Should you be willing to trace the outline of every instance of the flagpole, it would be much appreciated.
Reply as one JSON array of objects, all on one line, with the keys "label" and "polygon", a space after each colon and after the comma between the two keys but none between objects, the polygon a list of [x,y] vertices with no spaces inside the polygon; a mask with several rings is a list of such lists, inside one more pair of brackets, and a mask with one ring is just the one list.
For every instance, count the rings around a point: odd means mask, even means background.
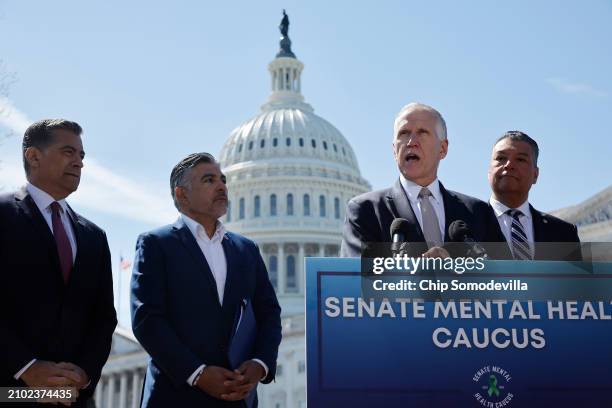
[{"label": "flagpole", "polygon": [[117,317],[118,324],[120,327],[121,307],[121,290],[122,286],[121,281],[122,275],[123,257],[121,253],[120,252],[119,265],[117,277],[118,281],[118,292],[117,296],[118,300],[117,313],[118,319]]}]

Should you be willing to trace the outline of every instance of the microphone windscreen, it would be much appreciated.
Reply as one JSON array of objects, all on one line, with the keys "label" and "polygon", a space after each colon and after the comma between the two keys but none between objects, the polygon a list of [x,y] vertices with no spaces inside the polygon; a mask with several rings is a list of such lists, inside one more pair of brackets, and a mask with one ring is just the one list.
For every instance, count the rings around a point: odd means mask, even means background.
[{"label": "microphone windscreen", "polygon": [[390,228],[390,233],[391,237],[398,233],[403,234],[406,238],[409,234],[410,226],[410,222],[407,220],[403,218],[397,218],[392,221]]},{"label": "microphone windscreen", "polygon": [[472,236],[470,228],[466,222],[462,220],[455,220],[450,224],[449,229],[449,237],[451,241],[456,242],[463,242],[466,237],[470,237]]}]

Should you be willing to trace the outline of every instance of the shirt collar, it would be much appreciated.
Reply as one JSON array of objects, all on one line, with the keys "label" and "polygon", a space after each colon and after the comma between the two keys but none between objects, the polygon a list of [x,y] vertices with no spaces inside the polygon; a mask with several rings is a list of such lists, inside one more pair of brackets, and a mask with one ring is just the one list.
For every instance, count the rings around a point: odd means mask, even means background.
[{"label": "shirt collar", "polygon": [[[418,195],[423,187],[407,179],[400,173],[400,182],[409,199],[412,203],[416,203],[418,199]],[[434,199],[439,203],[443,202],[440,188],[440,184],[437,177],[432,183],[426,186],[431,193]]]},{"label": "shirt collar", "polygon": [[50,204],[56,201],[59,203],[62,210],[65,214],[67,211],[67,204],[64,199],[57,201],[49,194],[43,190],[28,182],[26,185],[26,189],[29,194],[32,198],[40,211],[42,212],[49,208]]},{"label": "shirt collar", "polygon": [[[491,196],[489,201],[495,213],[498,218],[505,214],[511,208],[505,205],[497,200]],[[516,209],[522,212],[523,216],[525,216],[530,219],[531,217],[531,213],[528,200]]]},{"label": "shirt collar", "polygon": [[223,238],[226,232],[226,230],[223,224],[220,220],[217,220],[216,229],[214,234],[212,238],[209,238],[203,226],[185,214],[181,213],[180,216],[183,221],[194,236],[207,242],[213,243],[220,242]]}]

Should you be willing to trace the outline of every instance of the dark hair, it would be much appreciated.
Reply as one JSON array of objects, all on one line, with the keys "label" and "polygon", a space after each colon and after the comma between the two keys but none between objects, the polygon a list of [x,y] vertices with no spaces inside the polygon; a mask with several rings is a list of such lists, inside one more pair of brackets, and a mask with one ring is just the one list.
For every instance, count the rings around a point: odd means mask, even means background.
[{"label": "dark hair", "polygon": [[179,186],[185,187],[187,177],[189,174],[191,169],[201,163],[217,163],[215,158],[210,153],[193,153],[182,159],[179,163],[175,165],[171,172],[170,179],[171,194],[176,208],[180,210],[180,208],[175,193],[175,188]]},{"label": "dark hair", "polygon": [[517,130],[508,131],[501,136],[495,143],[495,145],[504,139],[508,138],[514,141],[520,141],[528,143],[531,147],[534,155],[534,166],[537,166],[537,162],[539,154],[539,148],[537,142],[525,133]]},{"label": "dark hair", "polygon": [[62,119],[44,119],[33,123],[25,131],[22,144],[22,152],[24,167],[26,174],[29,174],[29,165],[26,159],[25,154],[26,150],[31,147],[35,147],[40,150],[43,150],[50,146],[54,141],[53,130],[64,130],[72,132],[79,136],[82,134],[82,128],[78,123]]}]

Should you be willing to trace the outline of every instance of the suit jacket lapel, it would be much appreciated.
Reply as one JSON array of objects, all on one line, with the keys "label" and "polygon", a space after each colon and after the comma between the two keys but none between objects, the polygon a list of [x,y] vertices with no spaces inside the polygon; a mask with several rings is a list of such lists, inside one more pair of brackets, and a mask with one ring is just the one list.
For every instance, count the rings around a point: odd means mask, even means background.
[{"label": "suit jacket lapel", "polygon": [[74,233],[76,245],[76,254],[74,264],[68,282],[68,286],[71,286],[71,282],[74,282],[75,274],[79,275],[86,272],[81,270],[78,266],[79,266],[82,260],[82,255],[86,250],[87,246],[86,239],[86,234],[85,227],[83,222],[77,213],[68,205],[67,215],[68,214]]},{"label": "suit jacket lapel", "polygon": [[532,215],[533,227],[534,238],[534,242],[544,242],[548,241],[545,236],[545,231],[543,227],[543,223],[545,222],[544,218],[541,213],[533,208],[530,203],[529,207]]},{"label": "suit jacket lapel", "polygon": [[236,313],[236,308],[242,296],[240,277],[241,271],[236,267],[236,263],[240,255],[235,247],[235,244],[230,235],[226,233],[222,241],[227,267],[227,272],[224,290],[224,294],[222,308],[222,313],[226,331],[231,338],[231,331]]},{"label": "suit jacket lapel", "polygon": [[[534,236],[534,242],[533,246],[534,250],[534,259],[539,259],[538,255],[540,255],[538,249],[538,242],[549,242],[554,240],[547,236],[546,231],[545,225],[548,221],[543,215],[530,204],[529,205],[530,211],[532,215],[533,232]],[[542,254],[542,256],[546,257],[546,254]]]},{"label": "suit jacket lapel", "polygon": [[208,283],[212,293],[220,306],[218,293],[215,280],[206,258],[197,243],[195,238],[189,229],[180,218],[174,225],[173,227],[180,240],[194,260],[196,265],[201,269]]},{"label": "suit jacket lapel", "polygon": [[[412,227],[411,232],[410,241],[415,242],[420,242],[424,241],[424,236],[420,226],[417,220],[408,198],[399,180],[399,178],[392,188],[390,193],[387,198],[391,212],[395,218],[403,218],[409,221]],[[389,234],[388,230],[385,234]]]},{"label": "suit jacket lapel", "polygon": [[491,241],[490,246],[491,247],[486,250],[493,259],[513,259],[513,257],[510,244],[503,233],[496,214],[490,203],[488,203],[489,208],[492,215],[490,222],[490,229],[489,233]]},{"label": "suit jacket lapel", "polygon": [[462,219],[462,215],[457,213],[457,211],[461,205],[458,201],[457,197],[446,190],[441,182],[439,182],[440,191],[443,199],[443,203],[445,215],[444,242],[450,242],[449,231],[449,226],[453,221]]},{"label": "suit jacket lapel", "polygon": [[48,225],[33,199],[30,196],[25,188],[24,188],[15,193],[15,198],[17,203],[24,215],[32,224],[38,235],[44,243],[54,270],[56,271],[56,276],[59,282],[64,286],[56,243],[52,233]]},{"label": "suit jacket lapel", "polygon": [[238,291],[237,286],[239,282],[238,276],[239,272],[235,267],[236,260],[239,255],[232,240],[227,232],[222,240],[222,244],[226,260],[227,268],[227,273],[224,290],[223,308],[228,304],[235,304],[234,300],[235,296]]}]

